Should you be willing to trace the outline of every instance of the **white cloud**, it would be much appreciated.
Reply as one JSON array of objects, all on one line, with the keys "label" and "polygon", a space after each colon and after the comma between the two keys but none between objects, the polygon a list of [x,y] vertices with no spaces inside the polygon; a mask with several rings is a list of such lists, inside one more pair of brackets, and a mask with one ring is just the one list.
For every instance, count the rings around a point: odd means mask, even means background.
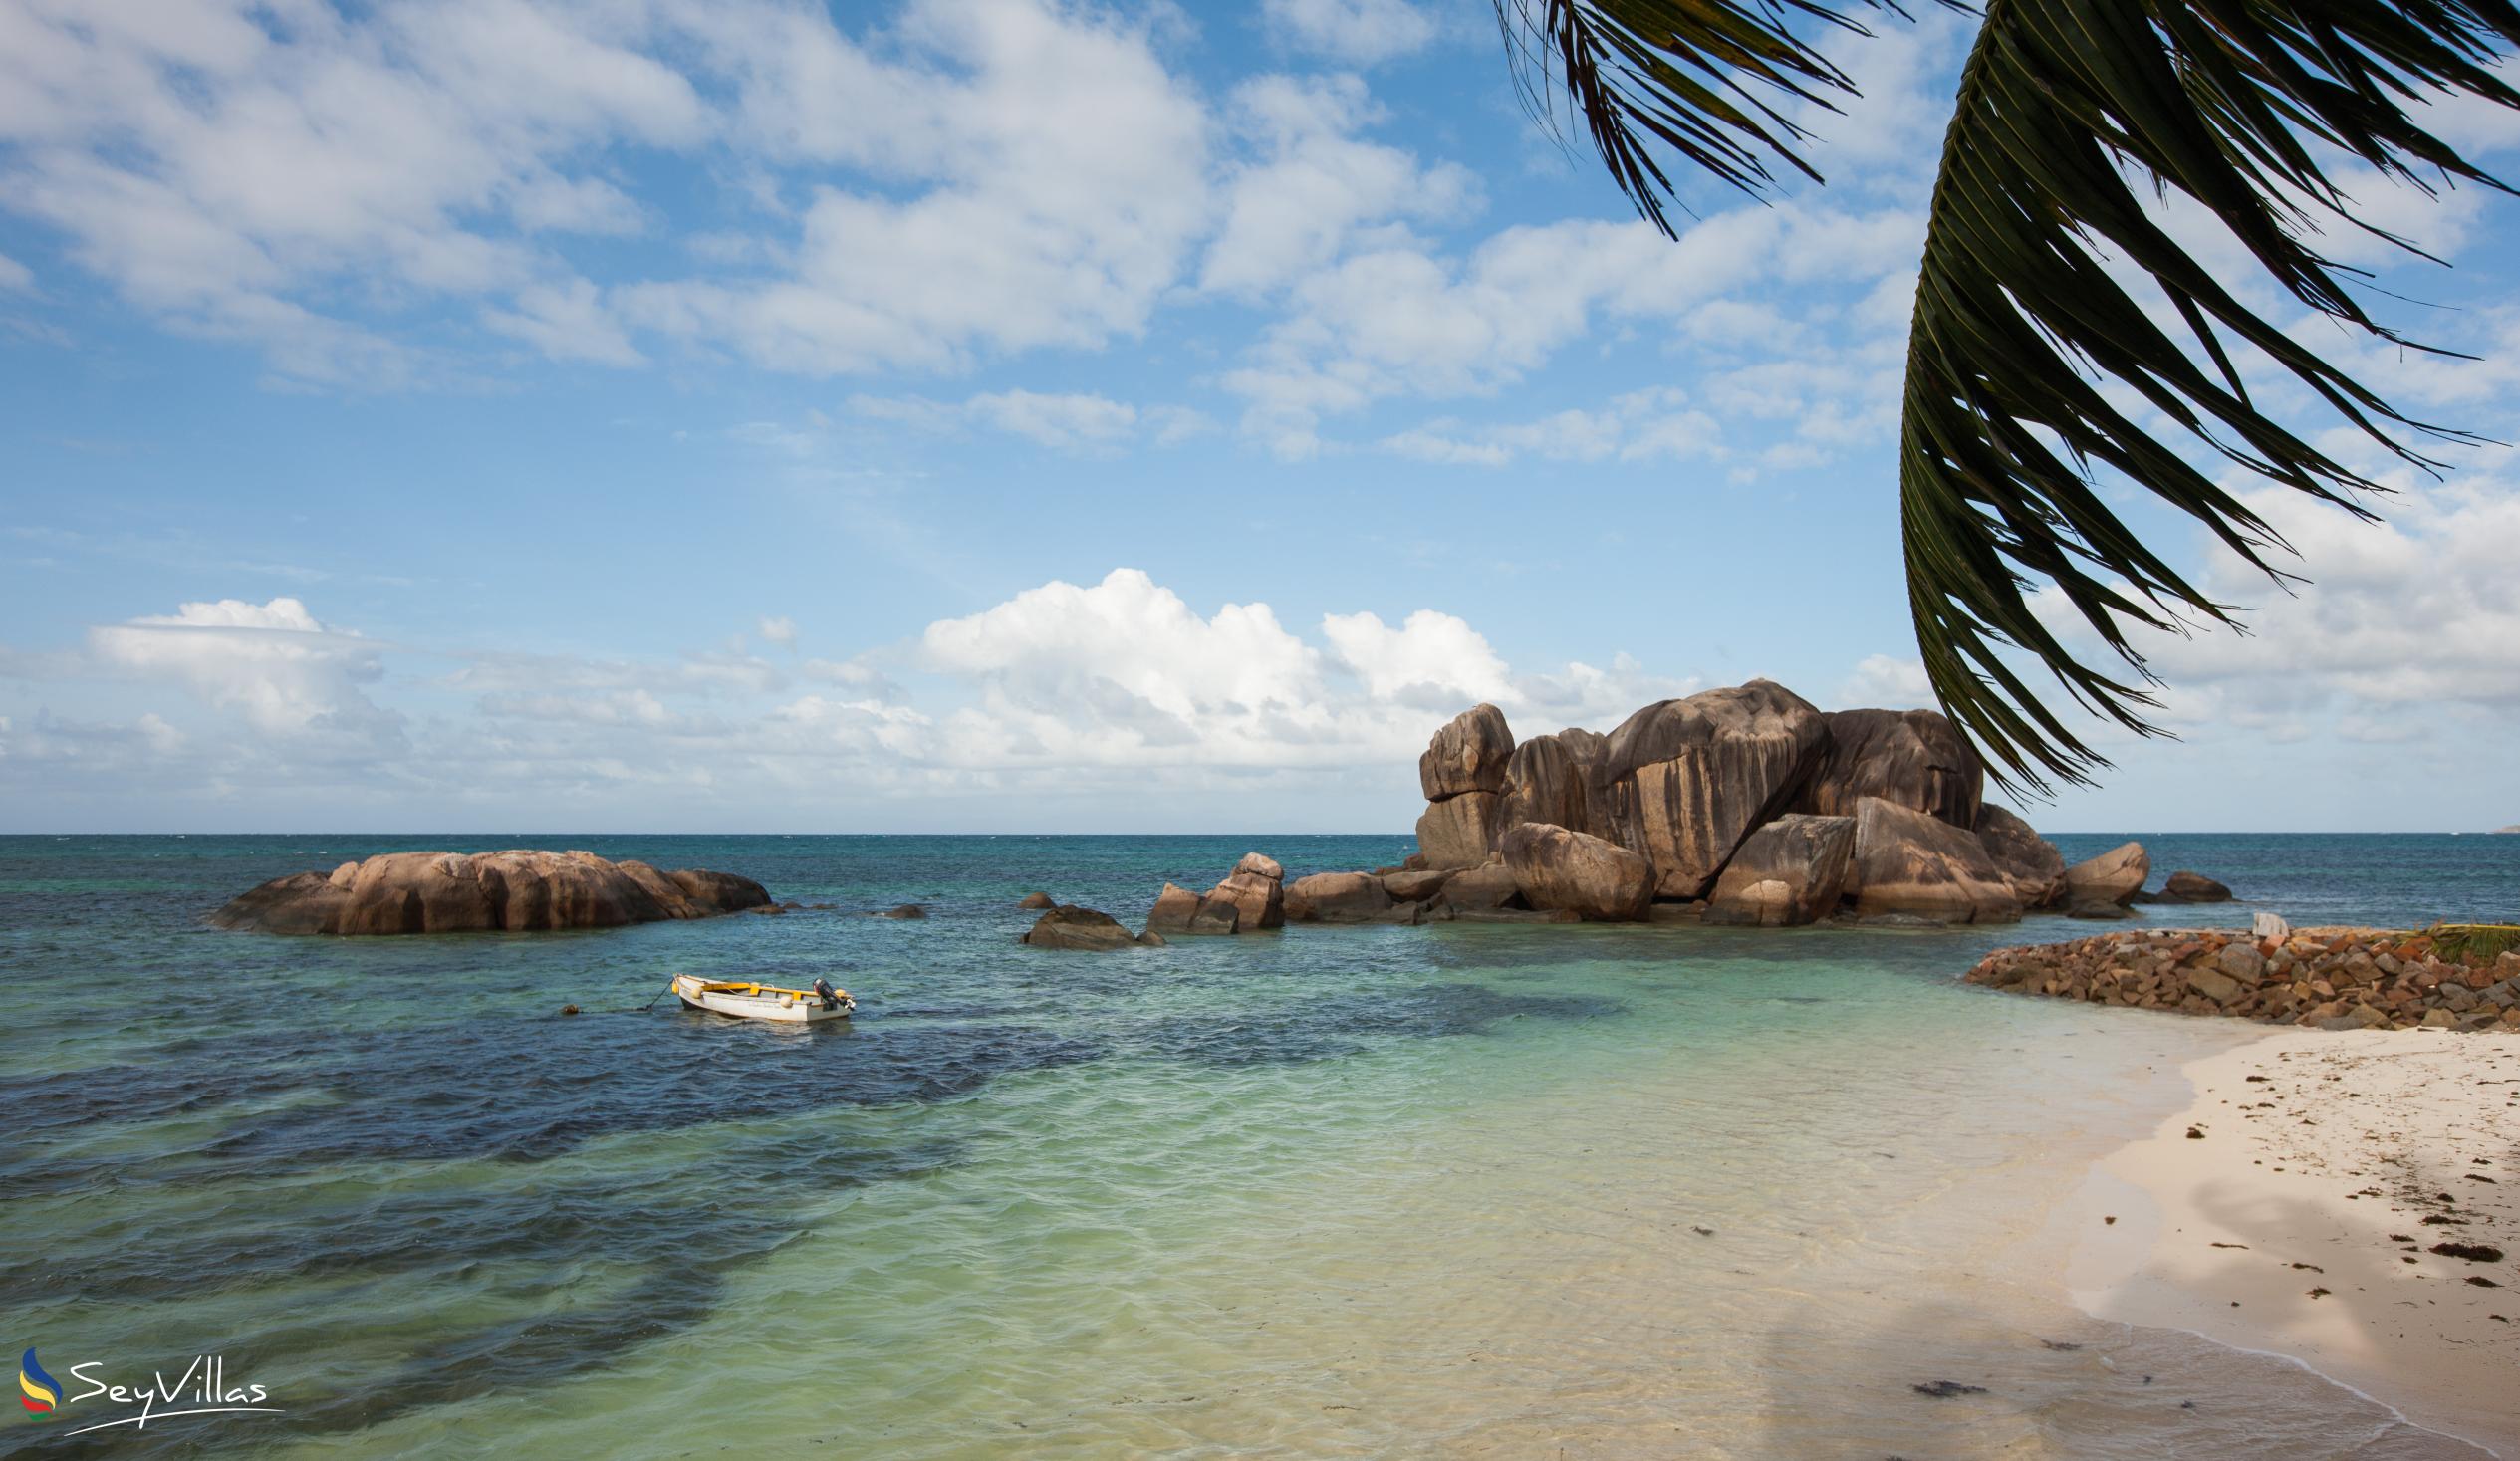
[{"label": "white cloud", "polygon": [[1881,708],[1895,709],[1932,708],[1937,704],[1923,664],[1913,657],[1875,653],[1861,660],[1848,680],[1839,688],[1835,708]]},{"label": "white cloud", "polygon": [[1409,0],[1264,0],[1263,13],[1274,34],[1291,47],[1349,64],[1368,65],[1418,50],[1433,40],[1438,32],[1434,18]]},{"label": "white cloud", "polygon": [[798,629],[793,617],[784,616],[762,616],[757,623],[757,631],[763,639],[785,648],[793,649],[797,643]]},{"label": "white cloud", "polygon": [[978,393],[956,402],[917,396],[852,395],[845,404],[852,414],[931,432],[948,432],[971,426],[1007,433],[1056,449],[1088,452],[1108,449],[1133,439],[1170,446],[1208,429],[1207,419],[1199,412],[1170,404],[1142,408],[1092,392],[1040,392],[1017,388],[1004,391]]},{"label": "white cloud", "polygon": [[32,290],[34,276],[27,267],[4,254],[0,254],[0,291],[22,292]]},{"label": "white cloud", "polygon": [[[1303,278],[1290,289],[1292,312],[1269,330],[1223,384],[1248,402],[1242,427],[1283,456],[1302,457],[1317,449],[1320,421],[1397,395],[1452,396],[1490,392],[1518,380],[1601,322],[1680,321],[1742,289],[1779,283],[1864,288],[1912,266],[1922,221],[1912,211],[1893,209],[1858,214],[1789,202],[1713,214],[1669,242],[1643,222],[1575,221],[1503,229],[1456,263],[1411,246],[1365,251]],[[1738,313],[1709,317],[1710,327],[1739,322]]]},{"label": "white cloud", "polygon": [[1720,423],[1704,412],[1686,407],[1683,391],[1659,388],[1626,393],[1601,410],[1568,409],[1531,421],[1505,424],[1469,423],[1446,417],[1383,439],[1383,450],[1433,463],[1501,467],[1527,456],[1579,462],[1710,459],[1725,456]]},{"label": "white cloud", "polygon": [[1237,169],[1225,186],[1223,227],[1205,255],[1199,283],[1207,290],[1251,294],[1278,287],[1339,257],[1353,240],[1375,228],[1401,220],[1439,222],[1462,216],[1474,207],[1479,190],[1474,175],[1454,163],[1421,166],[1414,156],[1397,148],[1359,140],[1351,134],[1381,119],[1362,81],[1354,77],[1310,78],[1267,76],[1245,83],[1234,91],[1231,119],[1236,130],[1261,142],[1261,156]]},{"label": "white cloud", "polygon": [[399,715],[379,708],[361,688],[381,678],[378,646],[317,621],[300,601],[283,596],[260,606],[234,599],[183,604],[174,615],[152,615],[90,630],[90,649],[105,664],[143,677],[171,680],[214,707],[238,710],[257,733],[284,735],[340,732],[380,739],[398,736]]}]

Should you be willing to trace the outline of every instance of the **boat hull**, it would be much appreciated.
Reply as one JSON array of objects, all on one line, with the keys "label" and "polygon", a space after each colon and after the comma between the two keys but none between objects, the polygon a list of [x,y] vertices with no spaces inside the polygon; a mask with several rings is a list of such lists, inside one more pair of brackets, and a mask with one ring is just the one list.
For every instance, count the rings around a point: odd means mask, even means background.
[{"label": "boat hull", "polygon": [[675,993],[686,1008],[730,1017],[778,1023],[813,1024],[846,1020],[852,1012],[852,1003],[844,998],[836,1008],[828,1008],[812,997],[799,998],[785,994],[750,994],[707,988],[704,982],[688,975],[675,979]]}]

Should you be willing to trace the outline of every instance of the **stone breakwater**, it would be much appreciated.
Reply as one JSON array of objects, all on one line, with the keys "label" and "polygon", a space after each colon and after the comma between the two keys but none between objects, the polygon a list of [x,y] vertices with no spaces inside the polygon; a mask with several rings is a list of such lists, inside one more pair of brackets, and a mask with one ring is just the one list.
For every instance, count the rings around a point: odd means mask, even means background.
[{"label": "stone breakwater", "polygon": [[2236,930],[2165,930],[2112,933],[2068,942],[2003,948],[1990,954],[1965,976],[1966,981],[2019,993],[2201,1015],[2220,1015],[2333,1030],[2413,1027],[2520,1032],[2520,951],[2458,959],[2441,957],[2426,934],[2365,929],[2308,930],[2258,939]]}]

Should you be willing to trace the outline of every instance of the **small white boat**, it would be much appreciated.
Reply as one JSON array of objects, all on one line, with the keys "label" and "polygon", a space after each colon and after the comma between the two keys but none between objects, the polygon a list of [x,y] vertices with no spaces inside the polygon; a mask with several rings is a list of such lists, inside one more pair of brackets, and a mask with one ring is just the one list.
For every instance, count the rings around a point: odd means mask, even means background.
[{"label": "small white boat", "polygon": [[782,988],[749,981],[708,981],[692,975],[675,975],[672,990],[686,1007],[732,1017],[778,1022],[809,1024],[848,1018],[856,1007],[846,991],[835,989],[827,996],[817,991]]}]

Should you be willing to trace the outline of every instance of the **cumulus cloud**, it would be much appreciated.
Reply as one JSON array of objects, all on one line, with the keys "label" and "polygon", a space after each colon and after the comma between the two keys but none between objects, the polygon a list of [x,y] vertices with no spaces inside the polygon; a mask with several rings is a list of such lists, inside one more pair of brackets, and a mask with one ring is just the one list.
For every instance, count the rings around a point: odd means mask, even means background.
[{"label": "cumulus cloud", "polygon": [[354,633],[326,627],[295,598],[281,597],[259,606],[234,599],[182,604],[175,614],[146,616],[91,630],[88,645],[101,663],[142,678],[171,681],[212,706],[238,711],[258,734],[286,736],[343,733],[387,740],[398,737],[401,717],[377,705],[363,688],[381,679],[379,648]]},{"label": "cumulus cloud", "polygon": [[799,631],[793,617],[782,616],[764,616],[758,619],[756,629],[763,639],[784,648],[794,649]]},{"label": "cumulus cloud", "polygon": [[1421,49],[1434,39],[1438,29],[1430,13],[1407,0],[1264,0],[1262,12],[1275,36],[1290,47],[1353,65],[1370,65]]},{"label": "cumulus cloud", "polygon": [[1838,691],[1836,708],[1873,707],[1894,709],[1935,708],[1936,702],[1924,665],[1914,657],[1875,653],[1862,659]]}]

